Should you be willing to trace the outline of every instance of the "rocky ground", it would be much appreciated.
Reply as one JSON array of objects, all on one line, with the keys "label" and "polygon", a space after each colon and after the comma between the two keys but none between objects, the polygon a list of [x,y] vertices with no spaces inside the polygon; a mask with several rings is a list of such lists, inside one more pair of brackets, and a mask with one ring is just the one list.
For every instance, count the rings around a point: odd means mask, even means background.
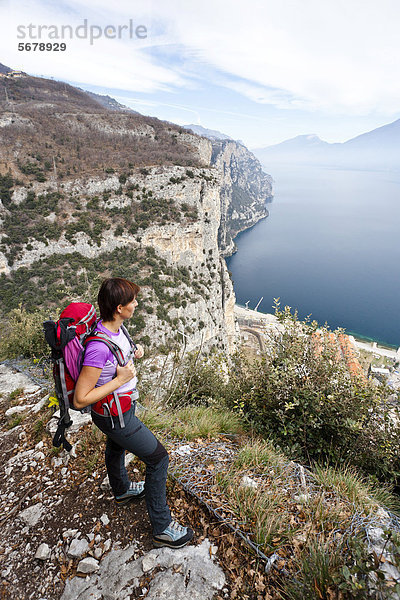
[{"label": "rocky ground", "polygon": [[[161,599],[244,600],[277,600],[281,578],[289,576],[292,548],[284,548],[268,557],[255,554],[238,534],[247,532],[227,500],[214,485],[216,474],[227,472],[238,450],[238,444],[225,435],[187,440],[168,435],[163,440],[170,453],[170,478],[167,485],[169,504],[176,519],[191,526],[195,532],[194,543],[180,550],[154,549],[144,500],[120,508],[114,502],[104,465],[104,436],[91,424],[90,416],[73,412],[74,423],[67,433],[73,447],[70,453],[52,447],[52,436],[56,427],[50,396],[40,377],[32,379],[32,367],[29,377],[6,364],[0,364],[0,599],[37,600],[130,600],[137,598]],[[381,573],[393,586],[400,578],[384,537],[384,529],[400,524],[382,509],[367,519],[354,513],[353,520],[362,517],[369,546],[382,562]],[[293,521],[310,532],[298,490],[310,499],[318,491],[309,472],[306,481],[304,467],[290,461],[284,484]],[[240,475],[237,485],[247,487],[268,486],[268,479],[250,471],[250,477]],[[143,465],[132,455],[127,455],[126,464],[133,480],[143,479]],[[331,492],[325,498],[337,502]],[[298,541],[301,547],[301,532],[299,528]]]},{"label": "rocky ground", "polygon": [[[74,448],[70,455],[52,448],[51,437],[44,432],[45,422],[50,415],[45,407],[48,403],[48,394],[29,379],[0,364],[0,388],[2,395],[0,403],[2,429],[0,433],[1,532],[0,547],[1,599],[63,600],[113,598],[212,598],[217,594],[227,597],[229,585],[223,570],[218,563],[218,546],[202,535],[198,535],[193,545],[179,550],[152,549],[150,528],[143,500],[121,508],[115,505],[102,464],[100,470],[93,471],[88,441],[79,441],[79,433],[75,435]],[[132,461],[130,468],[133,478],[140,479],[139,467]],[[179,490],[171,490],[179,514]]]},{"label": "rocky ground", "polygon": [[[171,508],[177,519],[190,525],[195,530],[195,539],[191,545],[180,550],[152,549],[151,532],[144,501],[136,502],[124,507],[117,506],[114,502],[104,467],[102,434],[92,426],[88,415],[73,414],[74,425],[67,434],[74,447],[70,453],[54,448],[51,435],[55,429],[55,420],[49,407],[49,391],[9,366],[0,364],[0,572],[1,576],[0,599],[15,600],[101,600],[143,598],[205,599],[244,598],[273,598],[262,593],[265,587],[256,562],[238,543],[232,533],[221,528],[220,523],[173,482],[168,482],[168,495]],[[126,460],[133,480],[142,479],[142,466],[129,454]],[[178,445],[175,457],[185,456],[188,447]],[[222,461],[232,450],[222,445]]]}]

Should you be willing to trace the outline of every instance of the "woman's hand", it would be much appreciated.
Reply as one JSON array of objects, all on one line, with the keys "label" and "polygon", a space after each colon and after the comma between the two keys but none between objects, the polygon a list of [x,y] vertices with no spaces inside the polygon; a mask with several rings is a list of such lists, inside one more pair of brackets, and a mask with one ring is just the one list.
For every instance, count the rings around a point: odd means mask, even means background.
[{"label": "woman's hand", "polygon": [[142,358],[144,354],[144,350],[142,346],[139,344],[136,345],[137,348],[134,354],[134,358],[138,359]]},{"label": "woman's hand", "polygon": [[128,382],[129,381],[136,376],[136,370],[132,361],[133,360],[129,360],[127,364],[124,366],[117,366],[117,373],[116,377],[121,384],[121,385]]}]

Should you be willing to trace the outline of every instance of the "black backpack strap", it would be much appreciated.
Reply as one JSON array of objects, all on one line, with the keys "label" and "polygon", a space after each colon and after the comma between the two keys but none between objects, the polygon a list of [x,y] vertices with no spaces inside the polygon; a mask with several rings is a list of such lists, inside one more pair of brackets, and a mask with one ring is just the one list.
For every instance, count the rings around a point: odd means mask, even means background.
[{"label": "black backpack strap", "polygon": [[71,318],[64,318],[57,321],[48,320],[43,323],[45,338],[52,350],[59,350],[65,347],[69,341],[71,341],[76,335],[75,327],[70,325],[74,320]]},{"label": "black backpack strap", "polygon": [[136,344],[133,341],[126,327],[122,324],[121,326],[121,330],[122,330],[124,334],[127,338],[130,344],[133,351],[134,353],[137,349],[137,348]]},{"label": "black backpack strap", "polygon": [[53,444],[55,447],[59,447],[62,445],[67,452],[71,452],[72,446],[68,441],[65,436],[65,430],[71,426],[72,421],[67,410],[64,414],[64,418],[60,417],[57,429],[55,434],[53,438]]},{"label": "black backpack strap", "polygon": [[69,413],[69,402],[67,390],[65,384],[65,366],[64,359],[60,351],[58,356],[53,356],[55,387],[56,395],[59,401],[60,413],[57,430],[53,438],[53,446],[58,447],[63,446],[65,450],[69,452],[72,448],[71,444],[66,440],[65,433],[66,429],[70,427],[72,423]]}]

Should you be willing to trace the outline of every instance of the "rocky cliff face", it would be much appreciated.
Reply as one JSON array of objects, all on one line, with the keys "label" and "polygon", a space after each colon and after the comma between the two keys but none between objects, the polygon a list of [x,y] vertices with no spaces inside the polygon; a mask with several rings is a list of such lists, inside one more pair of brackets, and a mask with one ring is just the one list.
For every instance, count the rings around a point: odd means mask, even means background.
[{"label": "rocky cliff face", "polygon": [[238,233],[252,226],[261,219],[269,216],[266,204],[272,200],[272,177],[263,172],[260,163],[246,147],[239,143],[229,140],[215,141],[213,147],[212,164],[217,168],[221,175],[221,187],[220,191],[221,207],[221,222],[219,230],[219,245],[222,254],[226,256],[235,251],[234,238]]},{"label": "rocky cliff face", "polygon": [[[69,256],[81,256],[81,268],[85,268],[84,259],[93,260],[100,256],[113,256],[123,248],[140,253],[150,248],[163,262],[160,270],[156,259],[148,259],[139,281],[144,291],[143,303],[157,309],[146,315],[146,332],[153,344],[165,344],[178,334],[180,341],[185,333],[189,350],[199,346],[216,345],[229,351],[233,351],[236,332],[233,311],[235,301],[232,285],[218,247],[218,233],[221,216],[220,192],[221,184],[220,174],[214,169],[192,169],[188,177],[183,166],[147,168],[146,173],[135,172],[126,180],[125,187],[146,190],[146,196],[153,199],[161,206],[173,199],[174,206],[180,215],[192,215],[176,221],[172,218],[165,222],[148,223],[146,227],[139,227],[135,234],[129,232],[129,223],[124,218],[124,208],[139,203],[119,190],[120,185],[117,175],[103,179],[93,178],[66,182],[62,189],[63,197],[85,199],[81,206],[89,212],[88,205],[100,196],[108,199],[99,201],[98,210],[114,214],[110,226],[102,231],[100,239],[94,242],[88,231],[80,230],[71,235],[69,227],[76,221],[70,216],[63,222],[60,237],[52,241],[37,239],[32,235],[25,240],[10,266],[5,253],[0,256],[3,272],[2,287],[7,289],[7,283],[22,272],[27,274],[26,284],[46,285],[46,274],[42,282],[37,282],[39,264],[49,264],[48,277],[54,258],[63,257],[66,266],[70,261]],[[164,305],[153,292],[151,282],[151,266],[156,267],[156,279],[171,288],[170,269],[184,273],[185,277],[177,282],[172,304]],[[14,190],[11,203],[23,208],[29,188],[22,186]],[[34,187],[36,195],[48,195],[55,192],[47,181],[45,185],[37,182]],[[60,216],[52,212],[49,221],[60,222]],[[113,271],[119,271],[117,261]],[[12,211],[2,208],[5,214]],[[132,263],[132,273],[137,268]],[[2,233],[7,239],[7,230]]]},{"label": "rocky cliff face", "polygon": [[[0,136],[5,142],[0,159],[0,288],[5,311],[15,305],[15,297],[30,309],[41,304],[62,305],[66,298],[79,297],[105,275],[118,274],[132,278],[141,285],[147,341],[158,345],[185,338],[189,349],[203,345],[220,347],[229,352],[234,349],[236,333],[233,311],[235,298],[223,256],[233,250],[233,236],[268,214],[264,204],[271,196],[271,178],[263,173],[258,162],[244,146],[230,140],[212,141],[166,123],[132,114],[108,112],[85,101],[82,110],[77,110],[82,93],[72,89],[71,105],[63,95],[62,105],[51,81],[47,100],[54,96],[44,130],[43,107],[44,81],[28,77],[29,101],[24,87],[9,90],[21,104],[14,103],[14,118],[2,121]],[[64,128],[61,135],[55,125],[51,134],[51,124],[61,121]],[[32,109],[32,97],[37,87],[38,101]],[[104,151],[99,162],[96,143]],[[139,164],[124,162],[140,157]],[[0,117],[9,115],[6,106]],[[36,130],[43,131],[43,136],[31,132]]]}]

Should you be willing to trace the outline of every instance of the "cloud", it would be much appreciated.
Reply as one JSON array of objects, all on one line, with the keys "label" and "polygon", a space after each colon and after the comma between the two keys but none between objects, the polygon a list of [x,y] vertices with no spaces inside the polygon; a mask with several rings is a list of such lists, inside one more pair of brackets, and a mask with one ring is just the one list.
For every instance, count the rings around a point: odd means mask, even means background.
[{"label": "cloud", "polygon": [[162,102],[154,100],[144,100],[141,98],[137,98],[129,96],[119,95],[114,95],[115,99],[120,103],[139,111],[139,112],[146,113],[146,109],[157,109],[161,107],[176,109],[181,113],[190,113],[190,118],[187,114],[183,114],[181,118],[175,118],[174,122],[182,125],[187,123],[189,118],[196,121],[196,123],[200,124],[201,120],[199,112],[192,107],[187,105]]},{"label": "cloud", "polygon": [[[32,72],[110,88],[147,93],[166,91],[176,94],[183,89],[220,85],[233,90],[257,104],[270,104],[278,108],[356,114],[380,113],[389,115],[398,112],[400,105],[400,39],[398,32],[400,5],[396,0],[335,0],[262,0],[202,0],[201,4],[182,0],[121,0],[115,5],[106,0],[66,0],[56,3],[45,0],[11,0],[5,18],[8,36],[3,37],[2,59],[4,63]],[[81,24],[84,18],[102,26],[123,24],[130,20],[148,26],[148,38],[144,40],[99,40],[92,46],[82,40],[69,43],[67,52],[62,55],[18,53],[16,49],[15,28],[18,23],[31,21]]]},{"label": "cloud", "polygon": [[263,104],[270,104],[282,109],[288,109],[296,107],[300,100],[289,93],[282,90],[269,88],[265,86],[259,85],[236,79],[221,78],[219,81],[221,85],[223,85],[245,96],[256,103]]},{"label": "cloud", "polygon": [[[312,108],[350,112],[378,110],[389,112],[400,105],[400,39],[398,35],[398,25],[400,18],[400,5],[394,0],[359,0],[330,2],[318,0],[251,1],[243,4],[242,0],[233,0],[228,4],[223,0],[206,0],[195,4],[173,0],[165,6],[157,4],[164,20],[170,23],[168,30],[172,38],[197,51],[198,59],[235,78],[246,80],[253,85],[242,85],[242,93],[256,102],[263,102],[269,99],[279,107],[283,100],[294,99],[294,105]],[[264,91],[259,97],[254,93],[257,86]],[[175,21],[171,23],[170,12],[174,15]]]},{"label": "cloud", "polygon": [[[0,15],[0,19],[7,24],[2,37],[1,50],[2,62],[15,68],[21,68],[29,73],[107,87],[121,89],[131,89],[148,93],[184,86],[185,82],[176,70],[159,65],[153,58],[151,49],[156,39],[139,39],[135,37],[128,37],[128,29],[121,30],[121,39],[107,39],[104,35],[90,43],[90,39],[77,39],[76,28],[81,27],[86,19],[88,23],[88,31],[93,26],[104,28],[108,25],[116,27],[129,25],[129,18],[133,20],[133,30],[138,25],[145,25],[149,23],[143,11],[135,18],[131,10],[125,13],[117,12],[110,4],[89,2],[85,4],[78,2],[51,3],[40,0],[27,1],[21,0],[18,4],[11,1],[9,9]],[[65,41],[68,49],[64,52],[31,51],[17,52],[17,42],[41,41],[38,37],[38,25],[55,26],[59,34],[63,25],[71,26],[73,40],[67,28]],[[23,25],[26,38],[17,39],[17,25]],[[31,40],[27,38],[29,24],[35,24],[33,32],[37,39]],[[165,43],[162,37],[157,37],[159,45]]]}]

